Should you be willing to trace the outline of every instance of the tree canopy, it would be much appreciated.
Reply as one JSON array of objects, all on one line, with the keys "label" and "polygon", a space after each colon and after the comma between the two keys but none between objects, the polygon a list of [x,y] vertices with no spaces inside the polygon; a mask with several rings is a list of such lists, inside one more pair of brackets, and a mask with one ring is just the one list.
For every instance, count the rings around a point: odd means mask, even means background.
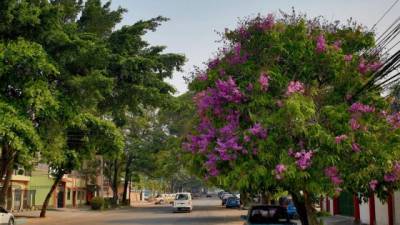
[{"label": "tree canopy", "polygon": [[[190,84],[190,89],[196,93],[194,99],[197,109],[197,122],[185,144],[186,149],[192,153],[194,167],[203,168],[198,174],[217,184],[234,185],[239,189],[264,190],[271,191],[288,190],[295,199],[303,198],[307,205],[308,199],[323,194],[336,195],[343,191],[358,193],[368,198],[370,192],[376,192],[383,199],[390,190],[398,187],[399,173],[399,143],[400,139],[396,112],[391,111],[389,102],[379,94],[381,90],[376,90],[356,96],[360,89],[381,66],[382,56],[368,54],[366,50],[374,47],[374,34],[359,24],[351,22],[347,25],[326,22],[319,19],[307,19],[304,15],[285,14],[277,19],[272,15],[262,16],[242,21],[237,29],[226,31],[223,35],[225,46],[214,59],[209,61],[207,69],[198,73]],[[312,212],[308,208],[302,220],[305,225],[307,213],[310,221]]]}]

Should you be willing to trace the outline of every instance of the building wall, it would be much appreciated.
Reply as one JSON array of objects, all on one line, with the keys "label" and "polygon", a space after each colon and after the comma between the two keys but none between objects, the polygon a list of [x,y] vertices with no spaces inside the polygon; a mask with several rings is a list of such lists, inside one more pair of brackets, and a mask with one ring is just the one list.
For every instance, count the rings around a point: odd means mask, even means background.
[{"label": "building wall", "polygon": [[370,224],[368,223],[370,223],[369,208],[369,202],[362,202],[360,205],[360,219],[362,223]]},{"label": "building wall", "polygon": [[[29,185],[28,189],[31,190],[35,190],[35,207],[40,209],[54,181],[50,176],[49,178],[48,170],[45,168],[37,168],[33,171],[32,172],[32,176]],[[49,202],[49,208],[53,208],[55,207],[54,202],[54,196],[53,194]]]},{"label": "building wall", "polygon": [[396,225],[400,225],[400,192],[398,191],[397,190],[394,194],[394,211],[393,209],[394,213],[394,224]]},{"label": "building wall", "polygon": [[389,224],[388,217],[388,206],[387,204],[382,202],[375,196],[375,205],[376,221],[377,225],[387,225]]}]

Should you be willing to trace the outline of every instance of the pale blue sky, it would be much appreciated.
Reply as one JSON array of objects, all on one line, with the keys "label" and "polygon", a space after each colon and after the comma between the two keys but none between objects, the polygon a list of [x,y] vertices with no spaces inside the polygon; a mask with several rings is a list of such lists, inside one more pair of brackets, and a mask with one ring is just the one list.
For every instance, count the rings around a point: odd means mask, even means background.
[{"label": "pale blue sky", "polygon": [[[180,94],[184,93],[187,89],[182,77],[186,74],[193,70],[193,66],[200,66],[212,56],[222,44],[214,42],[220,39],[216,31],[222,31],[226,28],[235,28],[239,17],[242,18],[260,13],[265,15],[269,13],[279,14],[280,9],[284,11],[289,12],[292,6],[299,12],[306,13],[310,16],[317,16],[321,15],[330,20],[339,20],[344,21],[351,17],[369,27],[372,27],[388,8],[393,4],[395,0],[156,0],[155,0],[112,0],[113,7],[121,6],[128,10],[121,25],[131,24],[140,19],[147,19],[161,15],[171,19],[162,25],[156,32],[146,35],[146,39],[152,44],[157,45],[167,45],[167,52],[182,53],[186,55],[187,61],[183,73],[175,73],[174,78],[168,81],[174,85]],[[400,15],[400,3],[398,3],[382,21],[377,26],[377,33],[381,32]]]}]

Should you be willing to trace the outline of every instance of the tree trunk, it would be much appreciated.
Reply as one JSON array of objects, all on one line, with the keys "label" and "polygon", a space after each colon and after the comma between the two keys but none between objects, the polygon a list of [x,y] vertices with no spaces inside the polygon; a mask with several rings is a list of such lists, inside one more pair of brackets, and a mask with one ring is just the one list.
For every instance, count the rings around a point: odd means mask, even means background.
[{"label": "tree trunk", "polygon": [[6,202],[8,191],[9,185],[11,181],[11,178],[13,170],[14,157],[8,145],[4,145],[2,148],[1,162],[0,173],[0,180],[3,185],[0,189],[0,206],[6,207]]},{"label": "tree trunk", "polygon": [[60,182],[64,174],[63,172],[59,172],[56,177],[54,181],[53,185],[52,185],[50,190],[46,196],[45,200],[44,200],[40,214],[40,217],[44,217],[46,216],[46,212],[48,205],[48,204],[53,193]]},{"label": "tree trunk", "polygon": [[308,221],[310,225],[318,225],[320,224],[316,216],[316,211],[313,205],[312,199],[310,197],[308,192],[304,192],[305,208],[306,208]]},{"label": "tree trunk", "polygon": [[3,186],[0,193],[0,206],[3,206],[5,209],[7,197],[9,186],[10,186],[11,178],[13,171],[13,167],[9,165],[7,169],[5,178],[3,182]]},{"label": "tree trunk", "polygon": [[112,185],[113,193],[113,200],[115,205],[118,205],[118,173],[119,175],[118,170],[118,159],[115,159],[114,162],[114,173]]},{"label": "tree trunk", "polygon": [[310,198],[309,194],[306,192],[304,192],[304,196],[302,198],[299,194],[295,193],[291,193],[293,201],[297,210],[298,216],[299,214],[300,220],[302,225],[318,225],[320,224],[317,219],[315,210],[313,206],[312,205],[312,201]]},{"label": "tree trunk", "polygon": [[129,155],[126,163],[125,172],[124,188],[123,193],[123,198],[122,200],[123,204],[127,204],[127,197],[126,197],[128,193],[128,186],[130,182],[131,172],[130,167],[131,169],[131,163],[132,161],[130,156]]}]

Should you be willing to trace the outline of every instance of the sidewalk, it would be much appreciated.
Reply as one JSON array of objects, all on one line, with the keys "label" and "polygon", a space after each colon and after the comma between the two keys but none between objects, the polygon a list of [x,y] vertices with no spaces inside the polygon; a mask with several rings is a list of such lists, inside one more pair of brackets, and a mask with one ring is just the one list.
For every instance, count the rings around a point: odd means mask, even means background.
[{"label": "sidewalk", "polygon": [[[321,219],[324,223],[324,225],[361,225],[360,223],[355,223],[353,217],[339,216],[341,215],[337,215],[333,216],[327,217],[322,217]],[[361,224],[363,225],[365,224]]]}]

